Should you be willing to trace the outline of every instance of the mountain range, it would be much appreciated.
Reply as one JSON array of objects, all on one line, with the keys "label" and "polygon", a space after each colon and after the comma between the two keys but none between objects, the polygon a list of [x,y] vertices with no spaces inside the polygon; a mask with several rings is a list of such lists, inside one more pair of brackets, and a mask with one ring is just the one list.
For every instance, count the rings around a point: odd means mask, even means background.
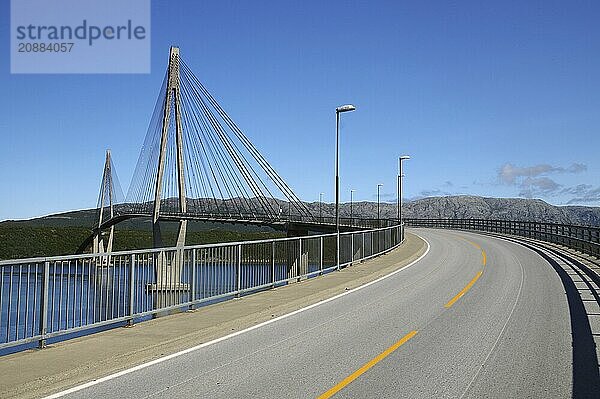
[{"label": "mountain range", "polygon": [[[581,225],[600,226],[600,207],[568,206],[554,206],[541,200],[506,198],[489,198],[473,196],[450,196],[425,198],[405,203],[403,207],[403,218],[467,218],[539,221]],[[90,233],[92,228],[97,222],[98,210],[88,209],[61,213],[25,220],[8,220],[0,222],[0,259],[10,259],[27,257],[72,254]],[[246,225],[199,222],[189,222],[186,242],[192,244],[272,238],[284,236],[284,232],[274,230],[268,227]],[[139,218],[125,221],[116,226],[115,250],[149,248],[152,244],[152,227],[149,218]],[[350,217],[377,218],[378,206],[376,202],[362,202],[340,204],[340,217]],[[331,203],[303,203],[315,217],[335,216],[335,205]],[[397,214],[397,205],[390,203],[380,203],[379,208],[380,218],[395,218]],[[163,238],[168,242],[176,240],[177,223],[165,223],[162,228]],[[270,206],[283,214],[289,213],[289,203],[278,200]],[[225,205],[214,201],[216,207]],[[131,205],[120,205],[125,208]]]},{"label": "mountain range", "polygon": [[[465,218],[535,221],[582,225],[600,226],[600,207],[578,206],[556,206],[539,199],[507,198],[495,198],[463,195],[459,196],[429,197],[403,203],[403,218]],[[82,227],[91,228],[94,224],[97,213],[96,209],[87,209],[56,214],[20,221],[2,221],[0,225],[12,224],[49,227]],[[376,202],[362,201],[351,203],[341,203],[340,208],[340,217],[349,217],[378,218],[378,206]],[[335,215],[335,204],[312,202],[304,204],[315,217],[329,217]],[[382,202],[379,206],[379,214],[381,218],[395,218],[397,214],[397,207],[395,203]],[[127,229],[135,229],[141,226],[149,228],[149,221],[132,219],[123,223],[121,227]],[[204,223],[205,226],[195,227],[201,230],[214,229],[224,225],[215,223]],[[261,229],[253,226],[237,227],[232,226],[227,229],[256,231]],[[285,215],[288,211],[288,202],[276,200]]]},{"label": "mountain range", "polygon": [[[403,218],[464,218],[512,220],[527,221],[538,221],[569,224],[582,225],[600,226],[600,207],[572,206],[556,206],[539,199],[507,198],[493,198],[462,195],[464,196],[430,197],[407,202],[403,204]],[[377,203],[371,202],[358,202],[352,204],[352,215],[370,218],[377,218]],[[395,218],[397,214],[397,207],[395,203],[380,203],[380,218]],[[323,204],[322,209],[323,216],[330,216],[334,214],[335,209],[333,204]],[[350,204],[345,203],[340,206],[340,215],[346,217],[350,215]],[[319,215],[319,202],[308,205],[314,215]]]}]

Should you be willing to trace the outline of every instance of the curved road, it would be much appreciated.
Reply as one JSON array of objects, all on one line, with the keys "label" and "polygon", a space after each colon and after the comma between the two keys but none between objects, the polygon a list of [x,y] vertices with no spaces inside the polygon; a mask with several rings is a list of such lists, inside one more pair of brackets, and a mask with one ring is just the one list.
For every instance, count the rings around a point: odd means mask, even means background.
[{"label": "curved road", "polygon": [[68,393],[67,397],[127,397],[276,398],[287,397],[386,398],[411,397],[422,398],[535,397],[542,398],[593,397],[598,385],[597,372],[582,370],[588,381],[575,380],[578,365],[573,361],[571,306],[559,273],[544,259],[533,251],[518,244],[492,237],[462,232],[435,230],[414,230],[430,243],[430,250],[421,260],[399,272],[374,284],[294,315],[153,365]]}]

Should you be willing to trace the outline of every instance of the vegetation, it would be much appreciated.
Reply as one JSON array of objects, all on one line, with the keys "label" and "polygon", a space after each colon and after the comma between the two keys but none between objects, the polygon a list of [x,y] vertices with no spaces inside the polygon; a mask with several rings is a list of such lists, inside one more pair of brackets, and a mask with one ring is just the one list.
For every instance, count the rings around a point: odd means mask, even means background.
[{"label": "vegetation", "polygon": [[[11,259],[74,254],[80,245],[90,234],[90,228],[67,226],[35,226],[30,223],[10,222],[0,223],[0,259]],[[217,229],[197,231],[189,231],[185,242],[190,245],[198,244],[253,240],[284,237],[284,233],[273,231],[237,231]],[[117,230],[115,234],[113,251],[123,250],[152,248],[152,232],[148,230]],[[174,243],[176,239],[176,231],[167,228],[163,233],[163,239],[166,245]]]},{"label": "vegetation", "polygon": [[[98,216],[96,209],[88,209],[61,213],[28,220],[0,222],[0,260],[65,255],[75,254],[81,244],[88,238],[92,231],[91,227],[97,223]],[[191,245],[225,242],[254,240],[285,237],[285,233],[268,227],[238,224],[227,224],[211,222],[202,222],[188,221],[186,244]],[[115,233],[113,251],[151,248],[153,244],[152,239],[152,223],[150,218],[136,218],[119,223],[115,228]],[[164,246],[171,246],[175,245],[179,224],[176,222],[161,222],[161,229]]]},{"label": "vegetation", "polygon": [[13,223],[2,223],[0,226],[0,259],[12,259],[70,254],[74,254],[78,247],[85,239],[89,234],[90,230],[82,227],[47,227],[43,226],[39,227],[15,224]]},{"label": "vegetation", "polygon": [[[285,234],[280,232],[247,232],[224,230],[207,230],[205,231],[192,231],[187,233],[186,240],[186,245],[208,244],[213,243],[243,241],[285,237]],[[145,248],[152,248],[152,232],[148,231],[132,230],[116,231],[114,241],[115,245],[114,250],[127,250]],[[168,246],[172,245],[176,242],[177,232],[173,231],[163,232],[163,242]]]}]

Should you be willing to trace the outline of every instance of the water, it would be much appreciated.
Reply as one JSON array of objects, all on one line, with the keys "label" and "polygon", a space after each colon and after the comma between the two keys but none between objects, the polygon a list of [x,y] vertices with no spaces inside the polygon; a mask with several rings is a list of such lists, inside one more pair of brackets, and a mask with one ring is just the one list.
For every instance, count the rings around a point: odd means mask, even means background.
[{"label": "water", "polygon": [[[94,266],[90,261],[86,264],[65,262],[59,262],[49,267],[47,329],[49,333],[89,326],[130,315],[130,268],[128,263],[116,263],[109,266]],[[43,291],[43,264],[31,264],[0,267],[0,344],[37,336],[40,330],[40,313]],[[228,299],[233,295],[211,300],[210,298],[234,292],[237,286],[237,266],[230,264],[198,264],[195,271],[195,300],[207,299],[205,305]],[[143,314],[157,309],[156,278],[152,261],[135,266],[133,314]],[[244,289],[270,284],[273,280],[272,267],[270,263],[241,264],[240,287]],[[188,261],[181,270],[181,284],[178,290],[176,285],[160,294],[167,305],[183,304],[192,300],[191,281],[193,275]],[[122,321],[111,325],[96,327],[49,339],[52,342],[87,334],[126,324]],[[288,266],[284,264],[275,264],[275,281],[282,281],[288,278]],[[37,346],[37,340],[24,346],[0,349],[0,354]],[[307,273],[319,271],[319,265],[309,261]],[[137,322],[153,316],[147,315],[136,318]],[[286,285],[284,281],[276,285]]]}]

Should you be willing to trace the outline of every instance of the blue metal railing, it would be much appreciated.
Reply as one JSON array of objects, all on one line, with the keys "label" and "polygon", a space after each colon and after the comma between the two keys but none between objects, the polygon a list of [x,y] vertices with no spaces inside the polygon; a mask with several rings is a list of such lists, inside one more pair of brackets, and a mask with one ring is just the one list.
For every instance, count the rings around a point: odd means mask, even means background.
[{"label": "blue metal railing", "polygon": [[402,242],[404,237],[403,227],[396,224],[389,227],[340,234],[340,260],[336,260],[336,233],[301,237],[157,249],[0,261],[0,349],[36,343],[42,348],[47,340],[90,331],[102,327],[129,323],[166,312],[195,306],[289,283],[321,274],[376,256],[394,248]]},{"label": "blue metal railing", "polygon": [[562,245],[600,258],[600,228],[596,227],[529,221],[492,220],[478,219],[413,219],[409,218],[404,220],[405,225],[415,227],[445,228],[467,230],[472,230],[505,234],[520,236]]}]

